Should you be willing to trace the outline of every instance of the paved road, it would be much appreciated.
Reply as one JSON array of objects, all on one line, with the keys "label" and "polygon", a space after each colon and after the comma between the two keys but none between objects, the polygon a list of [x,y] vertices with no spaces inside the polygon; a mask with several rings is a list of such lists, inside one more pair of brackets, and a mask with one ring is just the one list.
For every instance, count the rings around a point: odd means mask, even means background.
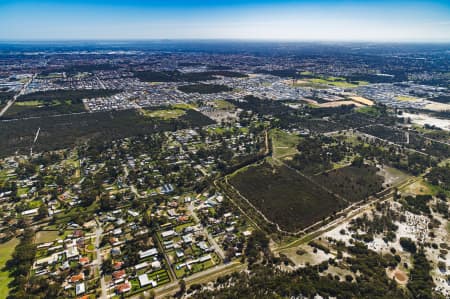
[{"label": "paved road", "polygon": [[97,76],[95,76],[97,80],[102,87],[102,89],[106,89],[106,87],[101,79]]},{"label": "paved road", "polygon": [[27,83],[25,83],[21,90],[20,89],[19,93],[14,96],[6,105],[0,112],[0,117],[2,117],[6,112],[14,103],[19,96],[23,95],[25,91],[29,85],[33,80],[36,76],[38,74],[34,74]]},{"label": "paved road", "polygon": [[[316,236],[322,235],[326,232],[334,228],[340,224],[352,218],[370,208],[376,203],[380,203],[384,202],[393,198],[393,194],[394,193],[390,192],[385,195],[379,198],[374,198],[359,206],[355,208],[355,204],[351,206],[352,210],[347,207],[344,211],[340,211],[346,214],[339,217],[325,225],[320,227],[317,229],[308,233],[302,237],[287,244],[285,244],[273,249],[273,253],[278,253],[285,249],[300,245],[305,240],[311,241],[310,236],[318,235]],[[395,186],[390,187],[391,191],[395,190],[395,188],[403,188],[416,182],[421,178],[419,177],[412,177],[400,182]]]},{"label": "paved road", "polygon": [[164,249],[163,245],[159,238],[155,235],[154,239],[155,239],[158,246],[158,251],[162,253],[167,264],[169,272],[170,275],[172,280],[177,281],[176,279],[176,275],[173,269],[172,264],[165,250]]},{"label": "paved road", "polygon": [[96,265],[98,272],[100,276],[101,290],[101,298],[104,299],[108,298],[106,284],[104,276],[101,274],[101,270],[102,260],[100,248],[100,242],[102,235],[103,231],[100,224],[97,221],[97,227],[95,231],[95,240],[96,260]]},{"label": "paved road", "polygon": [[[222,264],[194,274],[188,277],[184,278],[186,284],[199,283],[206,281],[212,281],[217,277],[233,272],[244,269],[247,266],[238,262],[234,262],[227,264]],[[154,290],[156,294],[156,298],[165,298],[174,294],[179,290],[179,280],[175,280],[172,282],[164,285],[155,289]],[[129,298],[135,299],[139,298],[141,294],[137,294]]]},{"label": "paved road", "polygon": [[215,251],[220,257],[223,261],[225,259],[225,255],[222,249],[217,243],[207,230],[201,223],[194,209],[194,207],[192,203],[188,206],[188,209],[195,220],[200,226],[203,230],[205,235],[206,235],[210,244],[214,247]]}]

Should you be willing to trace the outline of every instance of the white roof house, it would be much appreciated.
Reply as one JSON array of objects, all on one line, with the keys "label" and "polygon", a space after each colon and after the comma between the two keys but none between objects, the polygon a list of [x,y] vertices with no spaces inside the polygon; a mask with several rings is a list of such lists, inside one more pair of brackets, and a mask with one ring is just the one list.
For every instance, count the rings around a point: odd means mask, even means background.
[{"label": "white roof house", "polygon": [[82,294],[85,293],[85,285],[83,281],[82,283],[76,284],[76,294],[77,296]]},{"label": "white roof house", "polygon": [[158,252],[156,248],[151,248],[145,251],[139,251],[139,255],[141,259],[151,256],[158,254]]},{"label": "white roof house", "polygon": [[38,213],[38,208],[33,209],[27,210],[22,212],[21,215],[24,216],[34,215]]},{"label": "white roof house", "polygon": [[151,287],[155,287],[157,286],[157,282],[153,280],[149,280],[147,274],[141,274],[143,275],[139,275],[138,278],[141,287],[142,287],[146,286],[150,284],[153,286]]},{"label": "white roof house", "polygon": [[170,237],[176,235],[176,232],[173,230],[167,230],[169,231],[165,231],[161,233],[161,236],[164,238]]}]

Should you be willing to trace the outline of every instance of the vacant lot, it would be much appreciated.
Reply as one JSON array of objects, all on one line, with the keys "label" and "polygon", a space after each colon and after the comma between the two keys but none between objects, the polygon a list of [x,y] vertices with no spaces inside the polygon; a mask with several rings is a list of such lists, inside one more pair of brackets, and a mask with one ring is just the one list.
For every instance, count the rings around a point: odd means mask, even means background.
[{"label": "vacant lot", "polygon": [[354,202],[362,200],[373,194],[382,190],[383,189],[382,185],[384,181],[383,177],[378,176],[376,167],[364,165],[360,167],[350,166],[344,167],[330,171],[314,177],[314,179],[317,183],[322,184],[334,192],[349,200]]},{"label": "vacant lot", "polygon": [[273,153],[274,158],[281,158],[293,155],[298,153],[297,148],[296,148],[299,142],[300,138],[298,135],[288,133],[284,131],[278,129],[270,130],[270,137],[272,141]]},{"label": "vacant lot", "polygon": [[179,109],[171,109],[151,110],[147,110],[143,109],[139,111],[141,112],[143,116],[149,117],[162,119],[166,120],[171,119],[176,119],[180,117],[185,114],[185,110]]},{"label": "vacant lot", "polygon": [[239,172],[230,178],[229,182],[270,220],[278,224],[282,229],[290,231],[295,231],[308,226],[328,216],[344,207],[345,203],[291,169],[284,166],[275,166],[265,162],[258,166],[250,167],[244,171]]},{"label": "vacant lot", "polygon": [[231,110],[235,109],[235,106],[231,103],[225,100],[222,100],[218,99],[214,101],[215,105],[216,105],[217,109],[224,110]]},{"label": "vacant lot", "polygon": [[36,233],[36,236],[35,243],[38,243],[36,244],[51,242],[55,240],[60,236],[58,231],[40,231]]}]

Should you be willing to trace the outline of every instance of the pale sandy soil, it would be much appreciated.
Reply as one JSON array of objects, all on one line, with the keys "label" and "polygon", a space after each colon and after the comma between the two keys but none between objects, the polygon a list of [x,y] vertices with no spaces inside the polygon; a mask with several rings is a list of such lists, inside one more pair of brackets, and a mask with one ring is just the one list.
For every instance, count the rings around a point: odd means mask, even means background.
[{"label": "pale sandy soil", "polygon": [[435,102],[430,103],[432,104],[428,104],[423,108],[430,110],[439,111],[443,111],[450,110],[450,104],[441,103]]},{"label": "pale sandy soil", "polygon": [[[423,126],[426,124],[431,125],[433,125],[447,131],[450,131],[450,120],[448,119],[438,118],[425,114],[416,114],[408,113],[404,112],[401,116],[402,117],[411,119],[411,123],[417,124]],[[450,110],[450,105],[447,104],[448,108],[446,108]]]},{"label": "pale sandy soil", "polygon": [[399,269],[395,269],[393,270],[387,269],[386,272],[388,276],[390,279],[395,278],[395,281],[401,285],[406,285],[408,281],[408,278],[407,273]]},{"label": "pale sandy soil", "polygon": [[[312,251],[315,249],[310,246],[305,244],[300,246],[288,249],[283,251],[283,255],[284,254],[295,264],[295,268],[301,267],[305,267],[308,262],[311,265],[316,265],[328,260],[330,258],[335,256],[331,254],[327,254],[321,250],[317,250],[317,254]],[[295,252],[300,249],[306,251],[306,253],[299,255]]]},{"label": "pale sandy soil", "polygon": [[356,107],[360,107],[365,106],[362,104],[357,102],[351,101],[333,101],[331,102],[330,102],[318,104],[318,106],[322,108],[325,107],[337,107],[345,105],[355,105]]}]

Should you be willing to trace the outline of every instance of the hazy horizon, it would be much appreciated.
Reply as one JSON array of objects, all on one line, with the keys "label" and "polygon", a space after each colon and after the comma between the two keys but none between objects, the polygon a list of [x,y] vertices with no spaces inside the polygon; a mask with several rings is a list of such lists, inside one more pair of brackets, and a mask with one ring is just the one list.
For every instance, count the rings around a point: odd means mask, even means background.
[{"label": "hazy horizon", "polygon": [[161,0],[141,1],[84,1],[80,0],[60,2],[51,0],[39,1],[28,0],[24,1],[0,1],[0,41],[69,41],[73,40],[90,41],[186,40],[224,40],[310,42],[357,42],[406,43],[450,43],[450,3],[446,1],[341,1],[337,2],[325,0],[314,1],[234,0],[202,1],[198,0],[165,2]]}]

